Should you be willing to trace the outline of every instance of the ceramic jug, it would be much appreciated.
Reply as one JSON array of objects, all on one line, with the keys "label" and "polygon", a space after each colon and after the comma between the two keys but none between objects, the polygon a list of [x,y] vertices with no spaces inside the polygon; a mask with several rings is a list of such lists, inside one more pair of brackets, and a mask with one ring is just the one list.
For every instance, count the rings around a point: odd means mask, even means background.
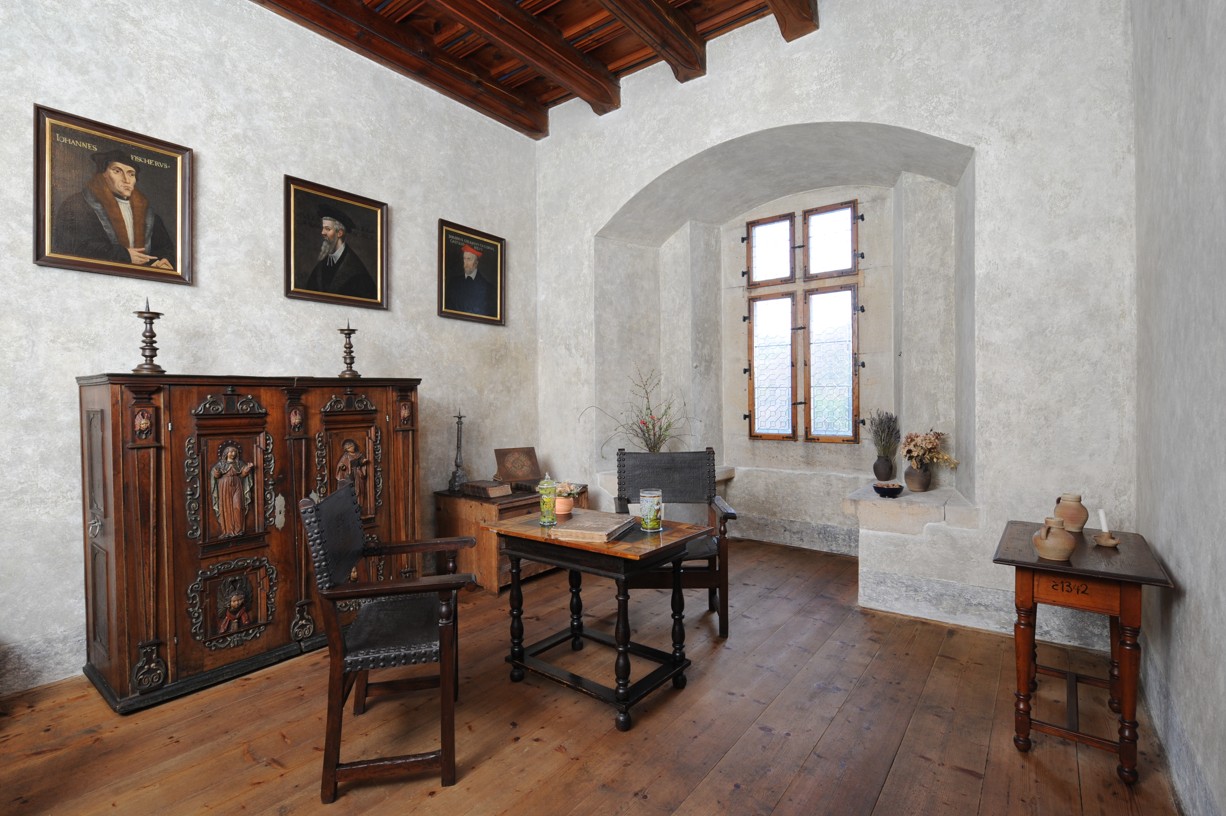
[{"label": "ceramic jug", "polygon": [[1042,558],[1050,560],[1063,561],[1068,560],[1076,546],[1076,538],[1065,529],[1064,521],[1056,517],[1047,517],[1043,526],[1031,538],[1037,553]]},{"label": "ceramic jug", "polygon": [[1082,505],[1080,494],[1073,494],[1069,493],[1059,496],[1053,514],[1064,521],[1064,529],[1073,533],[1081,532],[1089,516],[1088,510]]}]

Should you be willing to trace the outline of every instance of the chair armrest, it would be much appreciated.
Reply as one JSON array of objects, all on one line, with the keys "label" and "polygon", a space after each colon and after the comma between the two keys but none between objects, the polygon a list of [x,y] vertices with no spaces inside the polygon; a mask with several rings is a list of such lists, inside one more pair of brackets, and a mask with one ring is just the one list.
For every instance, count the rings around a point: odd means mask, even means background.
[{"label": "chair armrest", "polygon": [[335,602],[368,598],[456,591],[465,587],[475,585],[475,576],[470,573],[427,576],[419,578],[379,582],[366,582],[347,584],[320,591],[320,596],[329,601]]},{"label": "chair armrest", "polygon": [[474,537],[449,537],[416,541],[396,542],[388,542],[364,548],[362,556],[372,556],[398,554],[407,554],[433,552],[456,551],[474,547],[476,542]]},{"label": "chair armrest", "polygon": [[719,495],[714,495],[711,500],[711,505],[723,519],[737,519],[737,512]]}]

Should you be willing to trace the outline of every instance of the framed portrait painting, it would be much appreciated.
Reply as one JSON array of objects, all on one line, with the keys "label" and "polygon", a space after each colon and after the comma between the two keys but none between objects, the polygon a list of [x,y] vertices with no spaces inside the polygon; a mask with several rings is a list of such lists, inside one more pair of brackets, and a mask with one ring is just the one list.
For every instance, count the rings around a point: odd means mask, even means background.
[{"label": "framed portrait painting", "polygon": [[387,204],[360,196],[285,175],[285,293],[287,297],[378,309],[387,309]]},{"label": "framed portrait painting", "polygon": [[439,224],[439,239],[438,312],[440,316],[505,326],[505,240],[489,234],[440,219]]},{"label": "framed portrait painting", "polygon": [[192,153],[191,149],[37,105],[34,109],[35,129],[35,264],[181,284],[192,282]]}]

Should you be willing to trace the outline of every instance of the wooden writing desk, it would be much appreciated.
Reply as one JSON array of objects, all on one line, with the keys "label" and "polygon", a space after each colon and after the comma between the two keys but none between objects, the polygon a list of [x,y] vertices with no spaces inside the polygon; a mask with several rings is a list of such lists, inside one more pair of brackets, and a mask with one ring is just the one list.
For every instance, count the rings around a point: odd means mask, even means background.
[{"label": "wooden writing desk", "polygon": [[[1015,603],[1018,617],[1014,627],[1017,681],[1014,743],[1019,751],[1029,751],[1031,729],[1119,753],[1118,776],[1128,784],[1136,782],[1137,739],[1136,704],[1140,659],[1142,585],[1173,587],[1172,582],[1142,536],[1132,533],[1112,532],[1121,542],[1115,549],[1094,545],[1092,536],[1101,531],[1088,529],[1072,534],[1079,539],[1069,561],[1052,561],[1038,557],[1030,538],[1041,524],[1010,520],[1001,538],[993,562],[1015,566]],[[1110,618],[1111,657],[1109,678],[1104,680],[1037,665],[1035,646],[1035,622],[1038,602],[1105,614]],[[1108,707],[1120,716],[1117,742],[1078,731],[1077,682],[1109,689]],[[1065,726],[1031,719],[1031,699],[1040,673],[1067,679],[1067,721]]]},{"label": "wooden writing desk", "polygon": [[[644,533],[636,525],[613,541],[596,543],[566,540],[566,520],[560,519],[556,527],[541,527],[538,513],[484,526],[498,535],[503,552],[509,557],[511,568],[510,615],[511,650],[507,660],[512,666],[511,681],[520,682],[527,669],[614,706],[617,710],[615,725],[620,732],[631,728],[630,707],[670,679],[676,689],[685,688],[685,670],[690,664],[684,653],[684,604],[680,579],[680,560],[687,541],[712,532],[710,527],[666,521],[660,533]],[[568,628],[525,647],[520,559],[526,559],[564,568],[569,571],[571,620]],[[630,641],[627,578],[671,561],[673,565],[672,609],[672,653],[666,652]],[[615,687],[611,688],[548,663],[537,656],[569,640],[573,651],[581,649],[585,639],[613,647],[617,652],[614,664]],[[582,619],[581,582],[582,572],[612,578],[616,583],[617,615],[614,636],[585,629]],[[660,664],[656,669],[634,683],[629,683],[631,654]],[[600,514],[625,521],[626,515]],[[597,512],[574,510],[575,515]]]}]

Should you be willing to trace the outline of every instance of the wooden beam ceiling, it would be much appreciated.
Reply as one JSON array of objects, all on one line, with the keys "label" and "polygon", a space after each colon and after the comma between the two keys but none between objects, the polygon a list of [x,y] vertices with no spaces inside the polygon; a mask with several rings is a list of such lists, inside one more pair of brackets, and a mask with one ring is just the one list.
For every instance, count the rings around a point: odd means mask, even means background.
[{"label": "wooden beam ceiling", "polygon": [[510,0],[252,0],[277,13],[535,139],[548,134],[548,108],[572,98],[582,99],[599,115],[620,107],[620,77],[661,60],[668,64],[679,83],[704,75],[706,68],[706,42],[754,20],[773,14],[785,39],[789,41],[818,29],[817,0],[523,0],[517,3]]}]

